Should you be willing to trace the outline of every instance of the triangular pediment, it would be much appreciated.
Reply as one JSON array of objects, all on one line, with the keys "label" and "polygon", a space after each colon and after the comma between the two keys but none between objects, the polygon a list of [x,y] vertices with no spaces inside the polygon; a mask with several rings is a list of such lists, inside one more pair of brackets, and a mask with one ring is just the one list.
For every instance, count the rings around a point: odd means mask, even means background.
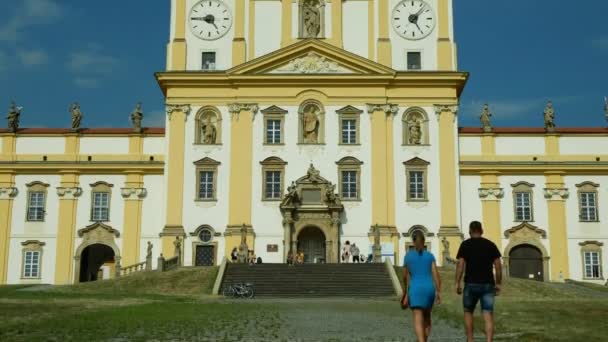
[{"label": "triangular pediment", "polygon": [[396,72],[390,68],[347,51],[317,39],[306,39],[240,65],[228,70],[228,74],[239,75],[336,75],[392,75]]}]

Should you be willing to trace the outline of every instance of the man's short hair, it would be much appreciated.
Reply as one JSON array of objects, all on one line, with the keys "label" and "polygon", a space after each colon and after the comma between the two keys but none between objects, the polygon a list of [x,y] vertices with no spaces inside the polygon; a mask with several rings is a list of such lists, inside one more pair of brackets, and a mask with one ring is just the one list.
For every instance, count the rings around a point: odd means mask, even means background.
[{"label": "man's short hair", "polygon": [[474,233],[478,233],[482,234],[483,232],[482,224],[478,221],[472,221],[469,226],[469,231]]}]

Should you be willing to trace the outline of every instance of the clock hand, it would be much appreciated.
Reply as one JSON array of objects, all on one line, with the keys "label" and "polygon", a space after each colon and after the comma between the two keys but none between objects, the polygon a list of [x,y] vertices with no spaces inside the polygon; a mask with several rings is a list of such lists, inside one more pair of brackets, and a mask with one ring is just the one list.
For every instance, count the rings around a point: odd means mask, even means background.
[{"label": "clock hand", "polygon": [[423,32],[418,24],[418,22],[415,23],[416,26],[423,35],[425,33]]},{"label": "clock hand", "polygon": [[192,20],[201,21],[205,21],[205,17],[191,17],[190,19]]},{"label": "clock hand", "polygon": [[417,13],[413,14],[410,15],[408,19],[409,22],[412,23],[417,23],[419,18],[419,17],[426,8],[426,6],[423,6],[423,7],[419,9]]}]

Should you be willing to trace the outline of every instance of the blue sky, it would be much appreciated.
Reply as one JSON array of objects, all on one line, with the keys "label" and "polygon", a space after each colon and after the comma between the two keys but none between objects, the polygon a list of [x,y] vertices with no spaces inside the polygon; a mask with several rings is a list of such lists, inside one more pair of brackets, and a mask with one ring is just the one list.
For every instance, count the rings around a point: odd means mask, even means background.
[{"label": "blue sky", "polygon": [[[6,113],[10,99],[15,99],[23,108],[22,127],[67,127],[70,121],[68,107],[71,102],[79,101],[85,116],[83,127],[122,127],[130,125],[128,116],[138,101],[144,102],[145,125],[163,125],[163,97],[153,77],[154,72],[163,70],[169,29],[169,1],[144,1],[21,0],[0,2],[0,113]],[[460,126],[478,126],[477,116],[484,102],[490,102],[496,126],[542,126],[542,113],[547,99],[553,99],[556,109],[558,126],[606,126],[603,111],[603,96],[608,95],[608,7],[607,1],[589,1],[568,5],[554,0],[514,1],[455,0],[455,30],[459,53],[459,69],[472,74],[461,100]]]}]

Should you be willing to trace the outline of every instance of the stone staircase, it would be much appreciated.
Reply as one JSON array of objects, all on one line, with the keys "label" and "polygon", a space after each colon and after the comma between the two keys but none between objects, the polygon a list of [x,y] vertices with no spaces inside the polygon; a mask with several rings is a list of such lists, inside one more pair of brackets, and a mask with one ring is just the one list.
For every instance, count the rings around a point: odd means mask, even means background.
[{"label": "stone staircase", "polygon": [[350,264],[307,264],[290,266],[285,264],[229,264],[226,267],[219,293],[228,284],[249,282],[254,284],[256,296],[261,297],[376,297],[395,296],[395,291],[388,269],[384,263]]}]

